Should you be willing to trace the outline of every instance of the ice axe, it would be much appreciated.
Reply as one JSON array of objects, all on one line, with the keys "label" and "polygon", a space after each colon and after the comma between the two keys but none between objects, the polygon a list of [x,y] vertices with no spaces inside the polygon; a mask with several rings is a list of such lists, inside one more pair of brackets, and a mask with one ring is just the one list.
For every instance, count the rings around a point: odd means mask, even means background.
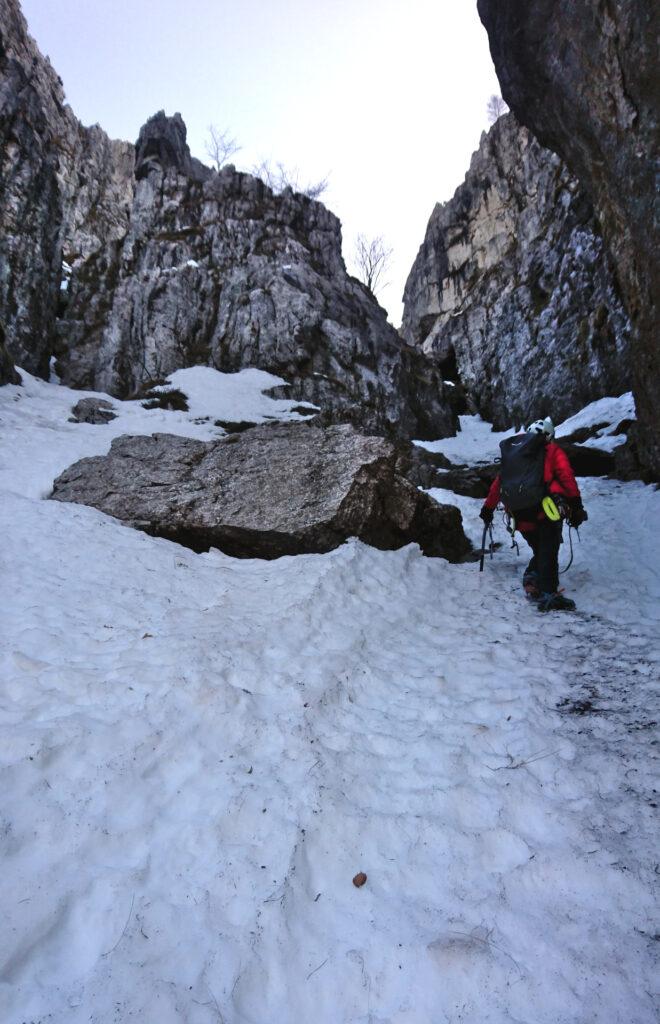
[{"label": "ice axe", "polygon": [[483,530],[481,552],[479,571],[482,572],[484,568],[485,555],[486,551],[486,539],[489,534],[490,536],[490,543],[489,548],[490,558],[493,559],[493,546],[492,523],[486,523]]}]

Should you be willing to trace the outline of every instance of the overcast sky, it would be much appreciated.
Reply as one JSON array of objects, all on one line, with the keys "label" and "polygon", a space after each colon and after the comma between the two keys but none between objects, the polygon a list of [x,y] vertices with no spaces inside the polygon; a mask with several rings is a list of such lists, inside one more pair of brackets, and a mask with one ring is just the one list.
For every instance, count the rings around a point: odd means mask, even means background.
[{"label": "overcast sky", "polygon": [[400,324],[402,291],[435,203],[447,200],[462,181],[482,131],[487,129],[487,97],[500,91],[474,0],[258,0],[21,0],[30,31],[63,80],[67,98],[83,124],[99,123],[111,136],[134,141],[144,120],[158,110],[180,111],[188,127],[188,141],[193,154],[208,162],[203,149],[208,126],[212,121],[235,135],[244,147],[233,162],[247,169],[265,157],[299,170],[303,182],[330,176],[323,200],[342,220],[345,258],[350,267],[356,233],[383,236],[395,252],[388,287],[378,295],[394,324]]}]

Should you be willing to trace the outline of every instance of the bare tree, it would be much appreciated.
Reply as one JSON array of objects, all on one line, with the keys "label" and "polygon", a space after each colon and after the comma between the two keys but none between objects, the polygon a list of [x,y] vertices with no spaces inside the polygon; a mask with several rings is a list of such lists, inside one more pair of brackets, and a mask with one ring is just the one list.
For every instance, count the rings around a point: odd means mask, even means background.
[{"label": "bare tree", "polygon": [[501,96],[494,94],[490,96],[487,105],[487,114],[490,125],[496,122],[503,114],[507,112],[509,108]]},{"label": "bare tree", "polygon": [[253,166],[251,173],[262,180],[270,188],[276,193],[280,193],[286,188],[290,188],[294,191],[316,200],[325,192],[328,186],[328,176],[316,182],[304,185],[300,183],[299,169],[288,169],[280,161],[272,165],[270,161],[264,159],[258,164]]},{"label": "bare tree", "polygon": [[393,250],[387,246],[381,236],[377,236],[371,239],[362,234],[358,234],[355,245],[354,261],[357,266],[359,279],[375,294],[387,283],[382,279],[389,269]]},{"label": "bare tree", "polygon": [[206,154],[211,160],[217,172],[227,163],[230,158],[238,152],[241,148],[236,139],[231,137],[228,131],[222,131],[215,125],[212,124],[208,126],[208,136],[205,145]]}]

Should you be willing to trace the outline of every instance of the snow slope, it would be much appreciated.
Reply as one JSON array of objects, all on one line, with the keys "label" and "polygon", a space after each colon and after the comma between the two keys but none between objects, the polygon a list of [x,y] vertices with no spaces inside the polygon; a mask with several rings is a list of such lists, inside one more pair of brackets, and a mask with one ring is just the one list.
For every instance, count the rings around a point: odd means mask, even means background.
[{"label": "snow slope", "polygon": [[515,433],[514,428],[501,432],[494,431],[489,423],[483,421],[479,415],[460,415],[459,420],[460,428],[455,436],[434,441],[416,441],[415,444],[432,452],[443,452],[453,463],[464,464],[491,463],[499,458],[499,444],[505,438]]},{"label": "snow slope", "polygon": [[[206,440],[224,436],[225,430],[214,425],[216,420],[262,422],[269,420],[305,420],[305,416],[293,411],[309,404],[269,398],[263,391],[286,383],[283,379],[261,370],[247,369],[228,375],[207,367],[195,367],[174,372],[161,390],[168,390],[169,386],[183,391],[189,399],[189,412],[158,409],[145,410],[141,401],[121,401],[101,393],[74,390],[44,382],[20,369],[23,386],[8,386],[0,391],[0,410],[3,444],[0,450],[0,488],[36,497],[45,497],[51,492],[53,479],[77,459],[107,453],[115,436],[166,433]],[[72,407],[84,397],[101,397],[112,403],[116,418],[107,424],[69,423]]]},{"label": "snow slope", "polygon": [[584,442],[588,446],[612,451],[627,440],[626,433],[618,434],[614,432],[619,425],[627,420],[636,420],[636,412],[634,398],[631,391],[617,397],[608,397],[592,402],[575,415],[566,420],[557,427],[556,435],[558,439],[568,436],[580,428],[605,424],[594,437]]},{"label": "snow slope", "polygon": [[[40,500],[55,475],[75,458],[105,450],[116,432],[158,429],[206,437],[212,428],[177,413],[141,411],[119,402],[120,419],[102,427],[66,422],[80,392],[29,380],[25,388],[0,389],[3,593],[0,708],[0,836],[3,928],[0,932],[0,1019],[5,1024],[81,1024],[138,1021],[142,1024],[438,1024],[442,1022],[650,1024],[655,1018],[657,939],[656,730],[660,592],[659,493],[638,483],[584,482],[589,518],[567,584],[583,610],[574,616],[540,615],[520,596],[521,559],[504,547],[484,571],[422,557],[417,547],[382,553],[354,541],[330,553],[268,562],[235,560],[213,551],[204,556],[134,531],[91,509]],[[369,879],[359,890],[350,881],[362,869]],[[480,503],[452,497],[467,513]]]}]

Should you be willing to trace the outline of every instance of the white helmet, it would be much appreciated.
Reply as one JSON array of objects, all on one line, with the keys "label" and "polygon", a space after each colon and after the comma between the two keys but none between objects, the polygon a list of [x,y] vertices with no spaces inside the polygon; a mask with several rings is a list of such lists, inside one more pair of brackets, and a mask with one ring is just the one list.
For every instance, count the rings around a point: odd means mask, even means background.
[{"label": "white helmet", "polygon": [[535,421],[526,428],[526,432],[541,434],[543,434],[549,439],[554,439],[555,429],[553,423],[550,417],[546,417],[545,419]]}]

